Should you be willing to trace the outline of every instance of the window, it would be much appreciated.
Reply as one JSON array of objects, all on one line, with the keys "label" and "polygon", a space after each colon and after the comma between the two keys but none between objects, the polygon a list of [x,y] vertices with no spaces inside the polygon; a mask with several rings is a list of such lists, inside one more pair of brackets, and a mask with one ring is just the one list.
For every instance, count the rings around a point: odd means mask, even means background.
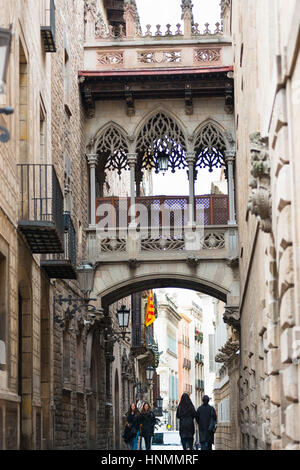
[{"label": "window", "polygon": [[46,114],[43,106],[41,104],[40,111],[40,162],[46,164],[47,162],[47,149],[46,128]]}]

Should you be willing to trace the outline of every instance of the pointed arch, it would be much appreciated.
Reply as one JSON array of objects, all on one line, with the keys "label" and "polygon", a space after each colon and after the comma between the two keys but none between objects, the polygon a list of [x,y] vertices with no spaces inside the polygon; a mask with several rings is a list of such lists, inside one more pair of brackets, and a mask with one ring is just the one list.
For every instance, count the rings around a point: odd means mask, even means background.
[{"label": "pointed arch", "polygon": [[196,155],[196,168],[208,168],[209,172],[212,172],[214,168],[219,168],[226,167],[225,152],[228,146],[226,136],[226,131],[217,123],[210,119],[200,125],[198,129],[195,132],[194,148]]},{"label": "pointed arch", "polygon": [[100,156],[99,163],[102,171],[108,170],[112,171],[116,170],[120,176],[123,170],[129,170],[129,166],[127,161],[128,147],[128,138],[124,129],[114,122],[109,122],[98,132],[95,141],[95,153]]},{"label": "pointed arch", "polygon": [[187,167],[186,158],[186,138],[183,130],[177,119],[166,110],[156,109],[147,116],[138,127],[136,133],[136,151],[138,155],[139,165],[141,169],[154,169],[158,174],[159,170],[159,158],[162,156],[168,156],[169,160],[169,166],[173,173],[178,169]]}]

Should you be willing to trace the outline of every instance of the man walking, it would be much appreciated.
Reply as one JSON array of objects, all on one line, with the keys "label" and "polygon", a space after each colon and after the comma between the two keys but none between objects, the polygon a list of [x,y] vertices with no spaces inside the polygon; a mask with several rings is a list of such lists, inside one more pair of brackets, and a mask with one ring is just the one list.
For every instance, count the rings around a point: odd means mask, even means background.
[{"label": "man walking", "polygon": [[212,446],[214,443],[214,434],[216,430],[217,418],[215,410],[212,406],[209,405],[209,398],[206,394],[202,399],[203,405],[199,407],[197,411],[197,415],[196,419],[198,424],[199,430],[199,438],[201,446],[201,450],[212,450]]}]

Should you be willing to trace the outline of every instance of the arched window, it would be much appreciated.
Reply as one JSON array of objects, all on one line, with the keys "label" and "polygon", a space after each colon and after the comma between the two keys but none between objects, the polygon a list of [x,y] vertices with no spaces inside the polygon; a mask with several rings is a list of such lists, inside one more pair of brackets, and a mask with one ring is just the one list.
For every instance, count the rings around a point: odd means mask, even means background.
[{"label": "arched window", "polygon": [[123,170],[129,170],[129,166],[127,161],[128,147],[127,142],[125,137],[119,129],[115,126],[111,125],[104,131],[98,139],[96,153],[100,156],[99,160],[99,164],[102,170],[102,171],[107,170],[113,171],[116,170],[120,176]]},{"label": "arched window", "polygon": [[209,172],[212,172],[214,168],[221,168],[226,166],[224,155],[226,148],[226,143],[224,138],[220,130],[212,123],[208,123],[201,128],[196,138],[195,144],[196,160],[196,167],[201,169],[208,168]]},{"label": "arched window", "polygon": [[159,171],[159,158],[162,156],[168,156],[169,160],[169,166],[174,174],[176,169],[186,168],[187,166],[185,158],[186,150],[186,146],[184,134],[176,122],[170,117],[159,111],[157,114],[150,118],[140,131],[137,140],[136,150],[138,154],[140,168],[150,169],[154,168],[157,174]]}]

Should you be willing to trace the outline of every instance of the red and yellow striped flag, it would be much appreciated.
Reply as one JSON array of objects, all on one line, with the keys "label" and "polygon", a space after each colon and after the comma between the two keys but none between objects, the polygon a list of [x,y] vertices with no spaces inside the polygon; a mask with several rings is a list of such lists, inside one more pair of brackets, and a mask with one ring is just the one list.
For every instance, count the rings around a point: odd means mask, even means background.
[{"label": "red and yellow striped flag", "polygon": [[155,311],[153,301],[153,292],[154,291],[150,290],[148,296],[147,308],[146,310],[145,323],[146,327],[149,327],[155,320]]}]

